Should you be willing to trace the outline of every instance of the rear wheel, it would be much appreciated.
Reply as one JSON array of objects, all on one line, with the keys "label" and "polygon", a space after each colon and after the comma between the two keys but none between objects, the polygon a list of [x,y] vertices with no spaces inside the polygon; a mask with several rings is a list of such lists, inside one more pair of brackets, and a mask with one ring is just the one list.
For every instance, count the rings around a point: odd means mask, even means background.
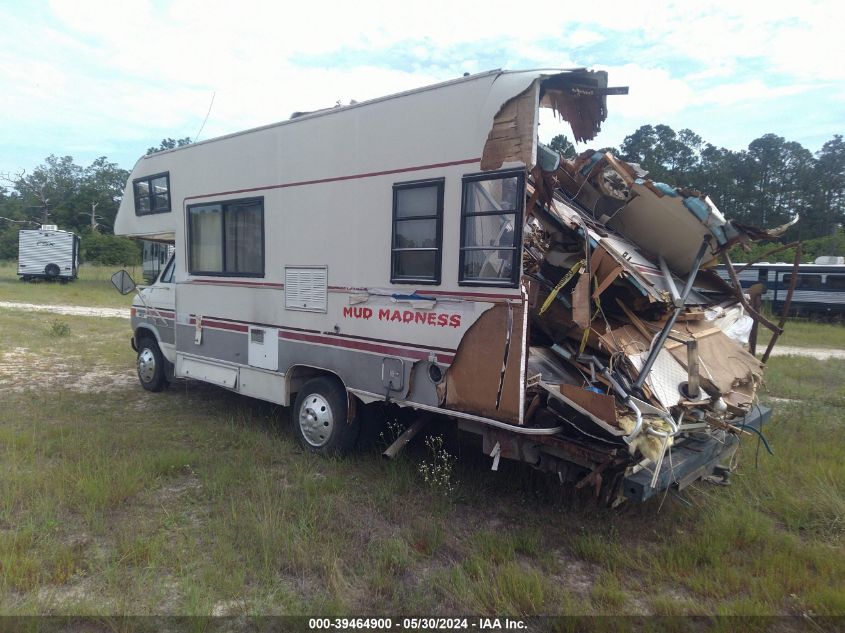
[{"label": "rear wheel", "polygon": [[144,337],[138,341],[137,373],[142,386],[145,389],[152,392],[158,392],[167,387],[168,383],[165,372],[165,360],[161,351],[155,340],[149,337]]},{"label": "rear wheel", "polygon": [[345,389],[338,379],[324,376],[310,380],[302,386],[297,395],[292,414],[295,432],[300,443],[306,450],[324,455],[341,455],[349,452],[355,444],[359,430],[358,418],[347,420],[348,406],[348,397]]}]

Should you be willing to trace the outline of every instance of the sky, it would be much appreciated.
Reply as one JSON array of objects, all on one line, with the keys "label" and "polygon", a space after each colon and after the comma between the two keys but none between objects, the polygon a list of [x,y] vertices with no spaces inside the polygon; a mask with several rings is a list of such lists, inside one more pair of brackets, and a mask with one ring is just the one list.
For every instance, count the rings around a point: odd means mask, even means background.
[{"label": "sky", "polygon": [[[611,86],[630,86],[630,95],[608,97],[608,117],[596,139],[577,148],[616,146],[641,125],[665,123],[677,130],[690,128],[712,144],[738,150],[765,133],[775,133],[815,151],[835,134],[845,133],[845,2],[830,0],[793,2],[726,0],[691,2],[560,3],[440,0],[263,2],[248,0],[64,0],[40,1],[0,0],[0,174],[31,170],[51,154],[72,156],[82,166],[103,155],[128,170],[145,151],[167,137],[205,139],[286,119],[292,113],[377,97],[495,68],[511,69],[588,67],[608,71]],[[560,132],[572,136],[566,125],[545,112],[541,118],[540,139],[547,141]]]}]

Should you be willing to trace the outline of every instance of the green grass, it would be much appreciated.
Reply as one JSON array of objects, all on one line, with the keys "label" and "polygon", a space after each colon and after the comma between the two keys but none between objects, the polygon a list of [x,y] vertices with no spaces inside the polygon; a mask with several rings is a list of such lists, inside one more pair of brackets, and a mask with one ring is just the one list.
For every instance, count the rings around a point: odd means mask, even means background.
[{"label": "green grass", "polygon": [[[777,345],[820,348],[845,349],[845,325],[838,323],[825,323],[811,320],[794,318],[787,321],[784,327],[784,333],[779,337]],[[757,351],[762,354],[771,337],[771,332],[766,328],[760,325],[759,329]],[[769,319],[777,325],[778,317],[769,315]]]},{"label": "green grass", "polygon": [[[84,264],[80,266],[78,279],[65,284],[40,280],[28,282],[21,282],[17,275],[17,262],[0,262],[0,300],[39,304],[109,307],[128,307],[132,300],[132,294],[121,296],[110,283],[110,276],[122,267],[119,266],[105,266]],[[141,267],[137,266],[128,269],[137,283],[143,283]]]},{"label": "green grass", "polygon": [[768,394],[802,401],[780,404],[765,431],[775,451],[774,458],[762,451],[755,469],[756,440],[743,441],[739,469],[729,488],[698,484],[682,493],[689,506],[670,496],[612,510],[601,508],[521,466],[503,462],[495,474],[473,446],[462,444],[455,468],[456,492],[447,498],[424,485],[417,467],[426,450],[408,450],[399,461],[385,462],[375,450],[342,460],[319,459],[301,452],[288,426],[286,410],[198,383],[177,383],[160,395],[143,392],[134,377],[126,320],[61,317],[68,330],[63,336],[53,329],[54,316],[0,309],[0,577],[1,614],[212,614],[392,614],[733,614],[845,615],[845,444],[843,440],[845,362],[772,358],[767,369]]}]

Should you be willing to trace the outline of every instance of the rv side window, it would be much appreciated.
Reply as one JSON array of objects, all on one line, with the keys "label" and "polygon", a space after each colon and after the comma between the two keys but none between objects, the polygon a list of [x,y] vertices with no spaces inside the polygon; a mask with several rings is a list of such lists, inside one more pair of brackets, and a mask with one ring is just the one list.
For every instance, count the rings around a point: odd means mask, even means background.
[{"label": "rv side window", "polygon": [[169,189],[169,173],[164,173],[133,180],[133,186],[136,215],[141,215],[170,212],[171,211]]},{"label": "rv side window", "polygon": [[460,254],[460,268],[459,281],[461,285],[479,285],[513,287],[517,285],[520,270],[521,214],[524,198],[524,188],[523,173],[511,171],[497,174],[482,174],[463,177],[463,191]]},{"label": "rv side window", "polygon": [[264,247],[263,198],[188,206],[189,254],[189,272],[193,274],[223,276],[243,276],[264,277]]},{"label": "rv side window", "polygon": [[440,281],[444,179],[440,179],[393,184],[392,246],[391,251],[391,283],[409,283],[438,284]]}]

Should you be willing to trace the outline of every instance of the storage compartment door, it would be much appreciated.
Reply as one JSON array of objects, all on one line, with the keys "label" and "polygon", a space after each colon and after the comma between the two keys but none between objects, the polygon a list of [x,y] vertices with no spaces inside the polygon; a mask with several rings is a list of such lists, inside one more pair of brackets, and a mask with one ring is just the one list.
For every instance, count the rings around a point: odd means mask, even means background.
[{"label": "storage compartment door", "polygon": [[254,326],[250,326],[249,331],[248,354],[248,364],[251,366],[274,371],[278,371],[278,356],[279,344],[278,329]]}]

